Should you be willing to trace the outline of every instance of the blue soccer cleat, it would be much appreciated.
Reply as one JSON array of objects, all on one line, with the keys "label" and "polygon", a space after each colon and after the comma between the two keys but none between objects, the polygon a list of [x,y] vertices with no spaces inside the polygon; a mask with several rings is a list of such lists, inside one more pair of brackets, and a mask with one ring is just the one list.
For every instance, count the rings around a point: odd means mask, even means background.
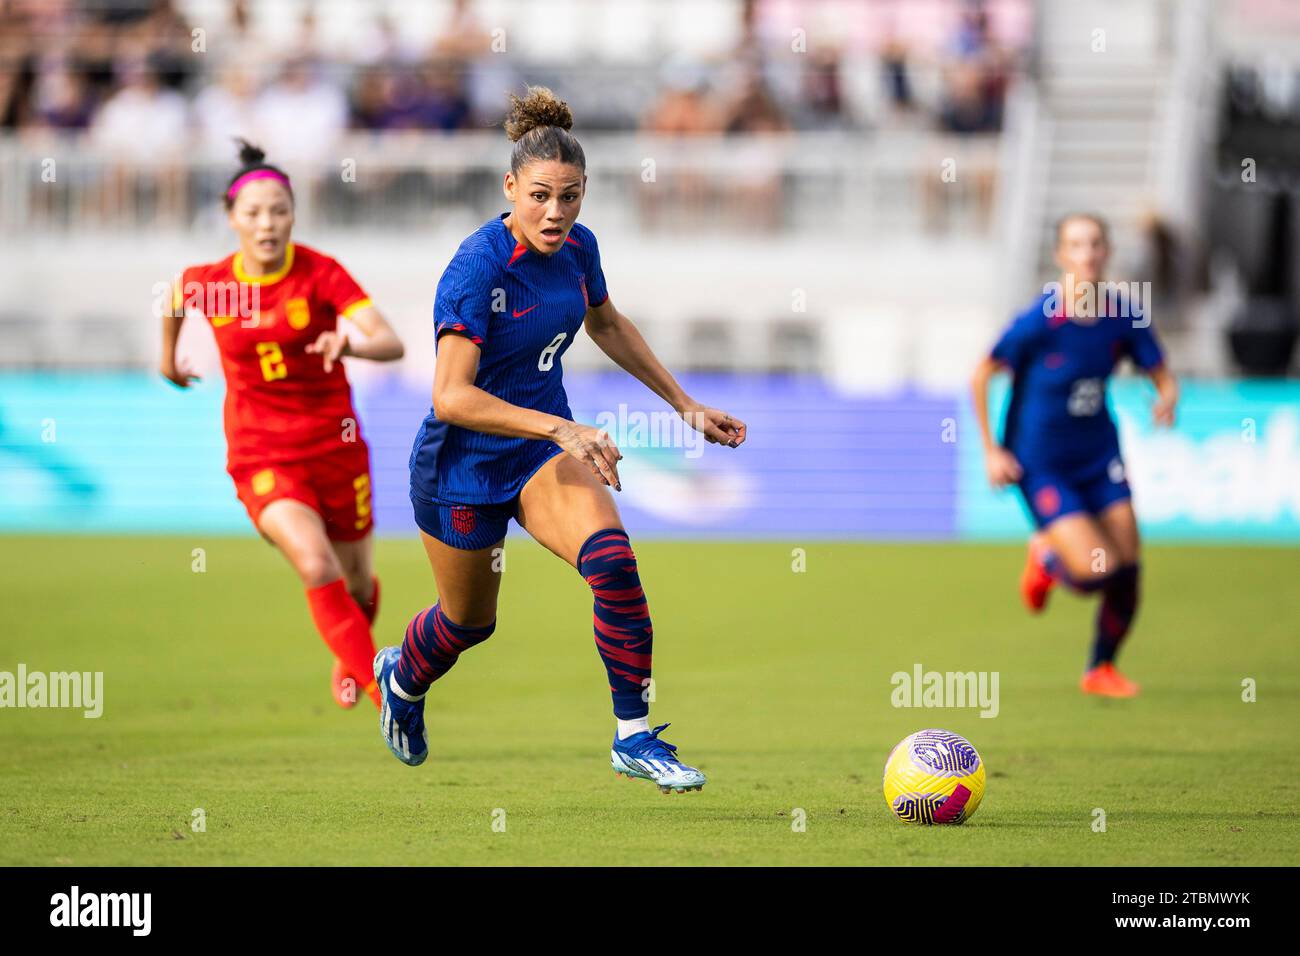
[{"label": "blue soccer cleat", "polygon": [[706,782],[706,776],[698,769],[682,764],[676,756],[676,746],[660,739],[659,734],[670,725],[663,724],[650,731],[641,731],[621,741],[615,736],[611,751],[611,763],[614,771],[627,777],[651,780],[665,793],[701,790]]},{"label": "blue soccer cleat", "polygon": [[373,673],[381,694],[380,730],[388,748],[402,762],[413,767],[423,763],[428,753],[428,742],[424,719],[424,696],[413,700],[398,691],[391,682],[391,676],[401,656],[400,648],[391,646],[380,650],[373,660]]}]

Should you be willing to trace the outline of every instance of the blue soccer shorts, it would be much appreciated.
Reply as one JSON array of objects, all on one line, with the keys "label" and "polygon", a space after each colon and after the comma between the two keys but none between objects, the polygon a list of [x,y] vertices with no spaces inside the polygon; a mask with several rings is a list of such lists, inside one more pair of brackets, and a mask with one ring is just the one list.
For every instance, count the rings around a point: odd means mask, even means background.
[{"label": "blue soccer shorts", "polygon": [[1018,487],[1027,510],[1038,528],[1042,529],[1055,520],[1068,514],[1083,513],[1098,516],[1116,502],[1131,499],[1131,493],[1122,459],[1117,454],[1109,457],[1097,467],[1067,472],[1044,468],[1025,467]]},{"label": "blue soccer shorts", "polygon": [[[461,550],[479,550],[494,545],[505,537],[511,519],[517,519],[520,496],[516,495],[505,502],[486,504],[465,504],[438,498],[428,498],[412,487],[410,494],[416,523],[421,530],[444,543]],[[564,452],[559,446],[552,446],[546,455],[523,478],[519,484],[520,492],[536,473],[552,459]]]},{"label": "blue soccer shorts", "polygon": [[518,498],[499,504],[466,505],[443,501],[430,501],[412,492],[411,496],[416,524],[421,530],[444,543],[461,550],[479,550],[496,544],[505,537],[509,521],[517,516]]}]

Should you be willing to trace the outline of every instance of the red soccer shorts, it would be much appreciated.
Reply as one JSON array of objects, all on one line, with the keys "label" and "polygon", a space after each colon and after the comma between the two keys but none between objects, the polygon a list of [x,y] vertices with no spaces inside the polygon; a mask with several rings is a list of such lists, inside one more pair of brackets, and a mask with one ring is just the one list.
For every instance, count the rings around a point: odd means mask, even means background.
[{"label": "red soccer shorts", "polygon": [[280,499],[290,499],[302,502],[319,514],[323,519],[329,539],[339,541],[356,541],[372,531],[371,488],[368,446],[362,441],[344,444],[338,451],[300,461],[242,467],[230,471],[238,496],[256,527],[263,509],[271,502]]}]

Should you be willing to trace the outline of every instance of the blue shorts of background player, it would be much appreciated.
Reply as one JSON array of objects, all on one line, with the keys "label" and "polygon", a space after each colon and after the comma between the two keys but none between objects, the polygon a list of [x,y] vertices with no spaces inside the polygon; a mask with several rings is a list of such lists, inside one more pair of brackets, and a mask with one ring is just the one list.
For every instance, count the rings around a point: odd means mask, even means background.
[{"label": "blue shorts of background player", "polygon": [[1131,494],[1122,458],[1116,453],[1085,469],[1055,470],[1049,467],[1034,467],[1022,464],[1022,478],[1017,484],[1026,508],[1038,529],[1042,529],[1055,520],[1068,514],[1081,513],[1099,516],[1116,502],[1130,500]]}]

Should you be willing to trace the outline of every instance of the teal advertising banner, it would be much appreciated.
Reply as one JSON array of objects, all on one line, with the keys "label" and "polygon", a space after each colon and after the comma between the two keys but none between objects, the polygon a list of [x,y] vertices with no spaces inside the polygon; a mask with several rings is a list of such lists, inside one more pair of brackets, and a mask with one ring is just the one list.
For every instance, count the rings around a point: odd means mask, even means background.
[{"label": "teal advertising banner", "polygon": [[[1182,382],[1177,424],[1171,429],[1155,427],[1150,416],[1155,390],[1145,379],[1119,378],[1110,383],[1110,401],[1120,426],[1122,452],[1143,534],[1155,539],[1300,542],[1300,383],[1258,381]],[[969,402],[962,401],[958,435],[957,528],[959,538],[1023,538],[1032,526],[1016,491],[992,492],[985,476],[982,453]],[[999,422],[1009,390],[1003,378],[994,397]]]}]

